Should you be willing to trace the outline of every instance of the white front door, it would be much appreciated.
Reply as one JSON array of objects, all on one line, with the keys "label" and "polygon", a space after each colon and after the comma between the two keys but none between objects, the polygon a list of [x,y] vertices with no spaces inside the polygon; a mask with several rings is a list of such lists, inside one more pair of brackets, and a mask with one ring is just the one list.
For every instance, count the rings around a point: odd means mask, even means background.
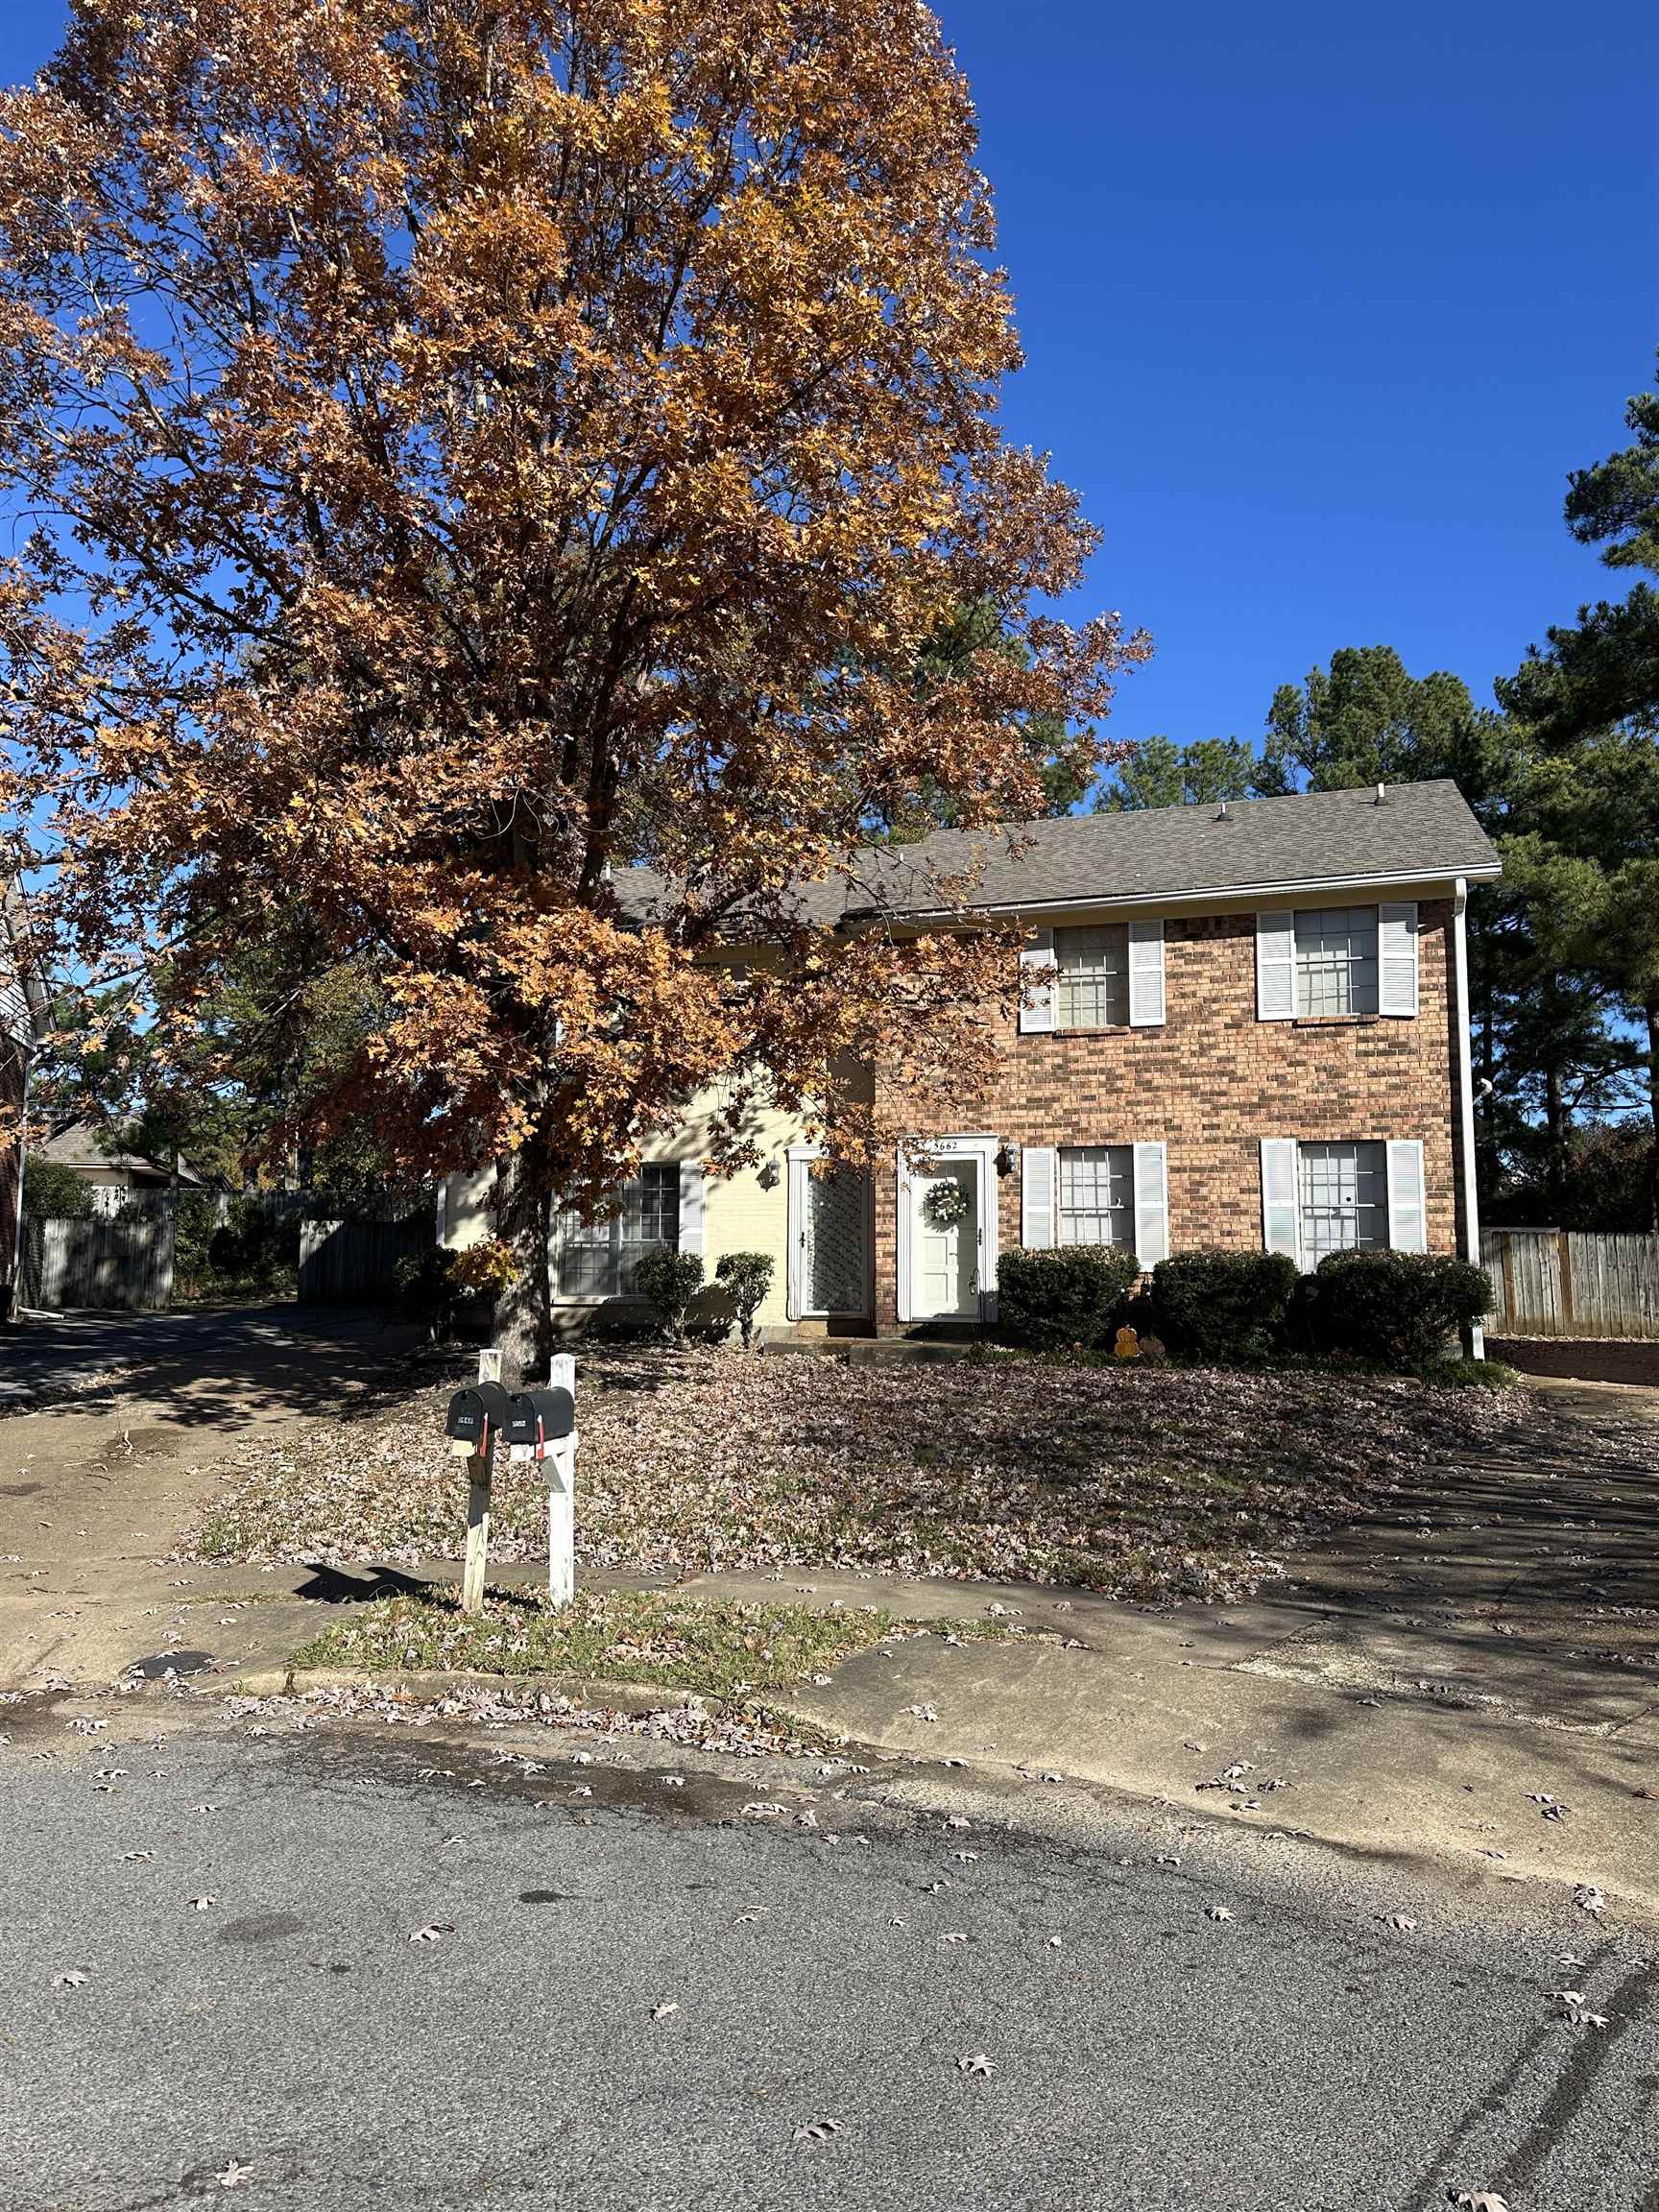
[{"label": "white front door", "polygon": [[913,1168],[910,1175],[911,1318],[916,1319],[975,1319],[979,1315],[981,1220],[979,1162],[972,1157],[941,1161],[926,1168]]}]

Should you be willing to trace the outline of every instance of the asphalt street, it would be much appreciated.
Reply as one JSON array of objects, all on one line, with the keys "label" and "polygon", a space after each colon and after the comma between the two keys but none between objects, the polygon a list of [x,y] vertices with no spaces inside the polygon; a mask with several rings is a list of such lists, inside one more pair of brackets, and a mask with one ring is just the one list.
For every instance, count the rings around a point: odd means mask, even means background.
[{"label": "asphalt street", "polygon": [[[1182,2207],[1411,2212],[1487,2190],[1516,2212],[1659,2212],[1659,1975],[1646,1932],[1587,1913],[1560,1885],[1434,1889],[1419,1868],[1107,1805],[1077,1838],[1022,1832],[1017,1798],[931,1812],[874,1776],[763,1761],[671,1765],[544,1730],[530,1769],[493,1748],[397,1729],[244,1719],[182,1728],[132,1701],[100,1728],[31,1700],[0,1711],[0,2201],[12,2212],[129,2212],[232,2196],[252,2208],[615,2207]],[[1606,2023],[1573,2022],[1556,1991]]]}]

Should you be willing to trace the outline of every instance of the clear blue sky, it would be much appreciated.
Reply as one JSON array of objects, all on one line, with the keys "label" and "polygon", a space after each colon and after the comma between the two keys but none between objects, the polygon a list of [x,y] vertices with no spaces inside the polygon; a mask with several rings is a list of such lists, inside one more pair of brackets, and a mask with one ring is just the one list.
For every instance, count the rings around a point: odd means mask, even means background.
[{"label": "clear blue sky", "polygon": [[[1639,0],[1405,0],[1366,15],[1319,0],[1248,10],[1209,0],[1160,12],[1086,0],[934,0],[974,88],[1029,364],[1008,396],[1010,431],[1050,451],[1106,534],[1087,596],[1153,630],[1157,660],[1123,684],[1116,733],[1259,735],[1270,691],[1345,643],[1393,642],[1415,672],[1450,666],[1482,697],[1546,626],[1619,582],[1569,540],[1559,517],[1566,472],[1621,444],[1623,397],[1648,381],[1659,338],[1659,10]],[[0,28],[0,77],[28,76],[57,43],[60,0],[12,0]]]}]

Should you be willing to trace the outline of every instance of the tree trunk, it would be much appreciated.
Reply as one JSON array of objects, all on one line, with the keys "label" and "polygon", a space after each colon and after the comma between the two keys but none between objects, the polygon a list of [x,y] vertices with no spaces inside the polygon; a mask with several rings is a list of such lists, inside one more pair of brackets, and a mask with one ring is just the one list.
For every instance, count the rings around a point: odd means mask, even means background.
[{"label": "tree trunk", "polygon": [[1568,1166],[1567,1153],[1568,1117],[1563,1094],[1562,1069],[1552,1064],[1545,1072],[1545,1110],[1547,1144],[1546,1186],[1550,1206],[1557,1226],[1564,1206]]},{"label": "tree trunk", "polygon": [[552,1314],[549,1246],[552,1212],[551,1194],[540,1180],[526,1175],[521,1154],[500,1163],[496,1211],[498,1232],[512,1248],[517,1263],[515,1275],[499,1294],[495,1311],[495,1341],[503,1355],[503,1379],[511,1388],[545,1383],[555,1343]]},{"label": "tree trunk", "polygon": [[1647,1003],[1643,1008],[1647,1035],[1647,1075],[1652,1134],[1648,1162],[1648,1197],[1650,1228],[1659,1235],[1659,1003]]}]

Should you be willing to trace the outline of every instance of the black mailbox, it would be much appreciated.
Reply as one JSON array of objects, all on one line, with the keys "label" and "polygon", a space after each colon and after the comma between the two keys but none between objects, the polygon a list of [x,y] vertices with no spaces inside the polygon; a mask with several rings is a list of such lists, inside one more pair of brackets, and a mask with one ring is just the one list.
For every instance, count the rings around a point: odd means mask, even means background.
[{"label": "black mailbox", "polygon": [[553,1385],[521,1391],[511,1396],[505,1416],[504,1440],[513,1446],[537,1446],[567,1438],[575,1428],[575,1400],[570,1390]]},{"label": "black mailbox", "polygon": [[445,1436],[471,1445],[475,1452],[482,1453],[491,1434],[499,1435],[507,1420],[511,1400],[506,1388],[498,1382],[485,1382],[456,1391],[450,1400],[445,1422]]}]

